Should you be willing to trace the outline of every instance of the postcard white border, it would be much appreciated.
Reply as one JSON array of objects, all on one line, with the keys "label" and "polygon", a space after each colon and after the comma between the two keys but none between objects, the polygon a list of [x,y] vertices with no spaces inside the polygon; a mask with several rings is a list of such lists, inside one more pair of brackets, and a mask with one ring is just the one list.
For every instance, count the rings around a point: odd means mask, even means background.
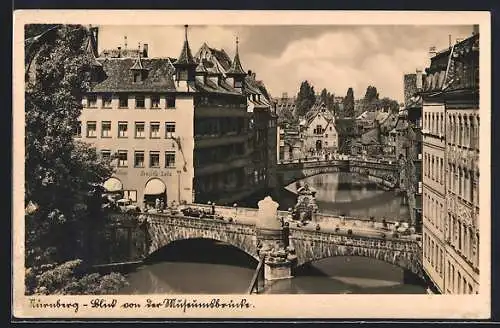
[{"label": "postcard white border", "polygon": [[[20,10],[14,12],[13,83],[14,88],[13,95],[13,226],[13,315],[18,318],[195,318],[379,318],[474,319],[490,318],[491,272],[490,268],[491,194],[490,150],[491,88],[491,29],[489,12],[478,12],[364,11],[188,11],[148,10]],[[480,24],[480,118],[481,122],[480,155],[480,232],[481,236],[480,251],[480,291],[478,295],[281,295],[177,295],[178,298],[205,300],[216,298],[224,300],[245,298],[255,306],[247,310],[195,309],[186,312],[170,310],[131,310],[117,309],[106,311],[82,308],[77,312],[65,310],[42,310],[30,308],[28,301],[29,297],[24,295],[24,91],[24,54],[23,25],[32,23],[45,23],[111,25],[334,25],[465,25]],[[83,304],[95,296],[48,296],[39,298],[46,300],[76,300]],[[161,295],[149,296],[123,295],[114,297],[120,301],[143,301],[149,297],[161,300]]]}]

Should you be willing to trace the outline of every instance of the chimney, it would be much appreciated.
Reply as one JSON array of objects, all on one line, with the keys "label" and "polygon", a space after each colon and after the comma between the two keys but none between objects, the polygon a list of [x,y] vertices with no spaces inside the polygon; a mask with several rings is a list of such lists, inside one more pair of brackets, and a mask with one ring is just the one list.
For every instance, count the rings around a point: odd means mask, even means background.
[{"label": "chimney", "polygon": [[117,50],[118,48],[118,51],[117,58],[121,58],[121,46],[118,46]]},{"label": "chimney", "polygon": [[142,57],[144,58],[148,58],[148,45],[149,44],[145,43],[143,45]]},{"label": "chimney", "polygon": [[252,76],[252,71],[250,70],[248,70],[248,76]]},{"label": "chimney", "polygon": [[474,24],[473,27],[472,35],[475,36],[473,35],[478,35],[479,33],[479,26],[478,24]]},{"label": "chimney", "polygon": [[417,69],[416,72],[416,87],[419,92],[422,88],[423,83],[422,78],[423,78],[422,74],[422,70],[421,69]]},{"label": "chimney", "polygon": [[252,74],[251,75],[254,80],[256,79],[256,73],[252,72]]},{"label": "chimney", "polygon": [[429,57],[431,58],[435,56],[436,56],[437,52],[436,53],[436,48],[437,47],[433,46],[429,48]]}]

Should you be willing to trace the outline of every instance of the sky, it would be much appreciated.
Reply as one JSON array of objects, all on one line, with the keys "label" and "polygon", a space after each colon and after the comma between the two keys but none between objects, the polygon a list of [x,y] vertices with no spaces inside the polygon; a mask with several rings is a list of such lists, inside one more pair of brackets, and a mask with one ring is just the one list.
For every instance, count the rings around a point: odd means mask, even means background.
[{"label": "sky", "polygon": [[[224,49],[232,59],[235,52],[235,38],[239,38],[239,53],[243,68],[255,72],[257,79],[262,80],[273,97],[280,97],[285,91],[290,96],[296,95],[302,81],[308,80],[318,93],[324,88],[338,96],[345,96],[348,88],[353,87],[355,98],[362,98],[369,84],[377,87],[380,96],[403,101],[403,75],[429,66],[429,48],[434,45],[438,51],[448,47],[450,34],[453,43],[458,39],[468,38],[472,32],[472,26],[468,25],[449,26],[413,25],[372,26],[366,25],[282,26],[278,25],[226,26],[189,26],[188,36],[193,56],[205,41],[211,48]],[[139,44],[148,43],[149,57],[178,57],[184,38],[184,26],[99,26],[99,51],[124,46],[124,36],[127,36],[127,48],[137,48]]]}]

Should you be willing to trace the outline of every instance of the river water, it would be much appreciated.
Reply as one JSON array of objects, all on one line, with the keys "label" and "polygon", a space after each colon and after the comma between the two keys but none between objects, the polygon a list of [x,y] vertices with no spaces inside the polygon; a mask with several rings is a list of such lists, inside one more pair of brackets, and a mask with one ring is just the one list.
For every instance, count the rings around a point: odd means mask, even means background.
[{"label": "river water", "polygon": [[[127,275],[129,285],[119,292],[126,294],[245,294],[257,264],[256,260],[237,248],[217,241],[198,239],[176,241],[152,255],[145,264]],[[308,263],[298,268],[294,278],[270,283],[260,288],[263,293],[272,294],[419,294],[425,293],[425,286],[421,285],[415,277],[398,267],[375,259],[360,257],[332,257]],[[320,211],[354,216],[367,216],[383,217],[407,221],[409,217],[408,209],[401,205],[401,199],[391,191],[386,191],[370,185],[363,186],[365,182],[354,176],[342,173],[329,173],[308,178],[301,181],[317,190],[316,198]],[[292,193],[296,188],[295,182],[286,188],[290,191],[283,194],[278,201],[282,207],[291,206],[295,200]]]}]

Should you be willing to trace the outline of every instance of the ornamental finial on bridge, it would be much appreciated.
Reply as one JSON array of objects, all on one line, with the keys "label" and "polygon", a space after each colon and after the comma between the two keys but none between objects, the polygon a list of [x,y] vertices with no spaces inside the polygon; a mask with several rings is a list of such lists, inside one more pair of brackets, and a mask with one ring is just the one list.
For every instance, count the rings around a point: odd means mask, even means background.
[{"label": "ornamental finial on bridge", "polygon": [[258,220],[256,224],[258,228],[270,229],[274,229],[281,230],[281,224],[278,218],[277,212],[278,210],[279,204],[273,200],[269,195],[262,200],[258,202],[259,211],[258,214]]}]

